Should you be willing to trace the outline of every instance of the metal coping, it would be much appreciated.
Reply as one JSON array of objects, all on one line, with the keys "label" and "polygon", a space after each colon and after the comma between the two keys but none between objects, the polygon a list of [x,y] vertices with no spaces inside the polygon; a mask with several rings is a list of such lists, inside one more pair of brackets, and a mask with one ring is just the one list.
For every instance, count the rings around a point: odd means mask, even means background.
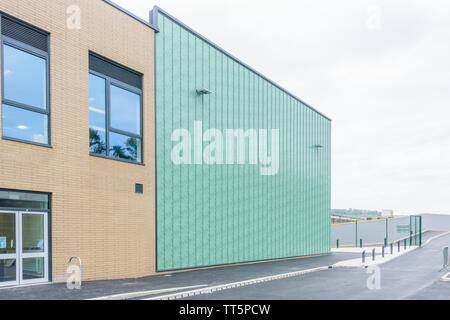
[{"label": "metal coping", "polygon": [[122,12],[152,29],[156,32],[159,32],[159,30],[154,26],[148,22],[144,20],[127,10],[110,0],[101,0],[104,2],[108,4]]},{"label": "metal coping", "polygon": [[305,102],[301,99],[262,74],[251,67],[225,50],[208,39],[165,11],[157,6],[154,6],[153,10],[150,13],[150,23],[153,27],[157,34],[159,32],[158,21],[158,13],[162,14],[180,26],[200,39],[216,49],[236,62],[246,68],[271,84],[280,90],[284,92],[304,105],[313,111],[317,113],[326,119],[332,122],[332,119],[322,113]]}]

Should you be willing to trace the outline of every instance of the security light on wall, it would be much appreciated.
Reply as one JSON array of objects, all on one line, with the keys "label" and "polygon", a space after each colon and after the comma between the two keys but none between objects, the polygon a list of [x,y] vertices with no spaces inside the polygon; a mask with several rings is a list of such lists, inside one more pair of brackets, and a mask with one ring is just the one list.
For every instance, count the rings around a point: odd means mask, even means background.
[{"label": "security light on wall", "polygon": [[212,92],[205,88],[201,88],[203,89],[198,89],[196,90],[198,95],[207,95],[212,94]]},{"label": "security light on wall", "polygon": [[312,147],[316,149],[320,149],[324,148],[324,146],[319,144],[317,144]]}]

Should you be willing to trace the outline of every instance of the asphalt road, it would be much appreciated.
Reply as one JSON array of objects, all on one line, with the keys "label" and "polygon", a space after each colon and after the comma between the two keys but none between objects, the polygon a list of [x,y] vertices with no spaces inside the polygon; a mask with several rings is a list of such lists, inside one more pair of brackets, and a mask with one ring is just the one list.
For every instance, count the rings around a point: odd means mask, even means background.
[{"label": "asphalt road", "polygon": [[[215,268],[152,276],[138,279],[131,279],[100,281],[84,282],[80,290],[67,290],[65,283],[55,283],[43,285],[8,288],[0,288],[0,300],[44,300],[48,299],[69,300],[89,299],[113,295],[136,292],[203,285],[211,286],[273,275],[331,265],[342,260],[351,259],[359,256],[359,254],[349,253],[332,253],[326,255],[250,264],[219,267]],[[140,295],[144,297],[150,297],[155,295]],[[175,291],[185,291],[180,289]]]},{"label": "asphalt road", "polygon": [[262,299],[267,300],[284,299],[288,300],[309,299],[350,299],[354,300],[377,299],[395,300],[400,299],[450,299],[450,282],[443,282],[439,279],[446,273],[441,271],[443,260],[442,248],[450,245],[450,234],[434,240],[423,247],[380,266],[380,282],[381,288],[377,290],[369,290],[366,283],[369,276],[367,269],[359,268],[335,268],[325,271],[316,272],[311,274],[226,290],[214,293],[190,297],[194,299],[230,300]]}]

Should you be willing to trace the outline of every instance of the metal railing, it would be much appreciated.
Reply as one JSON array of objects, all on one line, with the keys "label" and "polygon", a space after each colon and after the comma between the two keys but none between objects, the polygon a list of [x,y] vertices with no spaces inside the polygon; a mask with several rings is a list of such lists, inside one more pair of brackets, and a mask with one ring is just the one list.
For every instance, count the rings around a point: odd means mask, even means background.
[{"label": "metal railing", "polygon": [[[401,252],[403,246],[403,250],[407,250],[408,248],[408,243],[410,243],[409,238],[404,238],[406,239],[401,239],[394,242],[390,242],[389,244],[390,250],[390,254],[393,255],[394,253],[394,243],[397,247],[397,252]],[[448,248],[444,248],[444,269],[446,269],[450,268],[448,252]],[[382,245],[381,248],[381,257],[385,259],[386,253],[386,249],[388,246],[386,242],[384,243],[387,245]],[[366,260],[366,249],[361,252],[362,263],[365,264]],[[376,261],[376,248],[372,248],[372,261]],[[416,246],[414,245],[409,245],[409,248],[414,247]],[[360,248],[363,248],[361,244]]]}]

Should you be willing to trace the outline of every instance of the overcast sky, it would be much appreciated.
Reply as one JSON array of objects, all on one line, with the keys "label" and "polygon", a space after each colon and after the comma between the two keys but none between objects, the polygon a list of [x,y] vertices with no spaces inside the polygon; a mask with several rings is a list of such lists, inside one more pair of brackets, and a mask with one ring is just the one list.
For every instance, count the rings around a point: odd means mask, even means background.
[{"label": "overcast sky", "polygon": [[157,5],[290,91],[333,119],[332,162],[332,208],[393,209],[396,214],[429,213],[450,213],[450,3],[445,0],[422,1],[406,0],[387,1],[370,0],[189,0],[114,0],[120,5],[146,20],[153,5]]}]

